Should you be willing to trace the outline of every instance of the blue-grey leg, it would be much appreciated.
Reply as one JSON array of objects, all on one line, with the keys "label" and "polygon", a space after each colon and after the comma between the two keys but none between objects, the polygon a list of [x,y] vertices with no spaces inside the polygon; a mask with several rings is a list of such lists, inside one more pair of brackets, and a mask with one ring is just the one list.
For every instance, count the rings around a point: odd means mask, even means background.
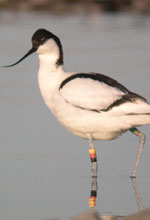
[{"label": "blue-grey leg", "polygon": [[98,163],[97,162],[96,151],[93,144],[93,140],[91,134],[88,134],[88,139],[90,150],[89,148],[89,153],[91,161],[91,165],[92,177],[97,177]]},{"label": "blue-grey leg", "polygon": [[133,128],[129,130],[134,134],[139,137],[139,144],[138,151],[135,163],[134,164],[133,170],[132,171],[131,178],[135,178],[136,176],[136,170],[139,163],[140,158],[141,154],[145,141],[146,138],[144,134],[142,134],[137,128]]}]

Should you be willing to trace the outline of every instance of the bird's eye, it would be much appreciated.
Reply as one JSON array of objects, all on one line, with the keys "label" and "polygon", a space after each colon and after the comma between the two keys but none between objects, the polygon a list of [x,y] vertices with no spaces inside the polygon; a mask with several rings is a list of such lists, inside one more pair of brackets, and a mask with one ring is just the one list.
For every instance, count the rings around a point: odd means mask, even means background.
[{"label": "bird's eye", "polygon": [[46,39],[44,36],[41,40],[43,44],[46,40]]}]

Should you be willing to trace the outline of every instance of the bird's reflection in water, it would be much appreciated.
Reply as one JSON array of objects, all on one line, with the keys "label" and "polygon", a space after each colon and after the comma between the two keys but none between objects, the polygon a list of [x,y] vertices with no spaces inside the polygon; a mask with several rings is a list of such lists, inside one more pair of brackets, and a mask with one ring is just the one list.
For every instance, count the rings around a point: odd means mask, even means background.
[{"label": "bird's reflection in water", "polygon": [[150,220],[150,209],[147,209],[143,210],[142,202],[141,199],[138,188],[136,183],[136,179],[135,178],[131,178],[133,189],[135,196],[138,209],[138,212],[134,214],[127,216],[117,216],[113,215],[109,216],[105,215],[99,215],[94,209],[96,206],[96,200],[98,188],[97,179],[98,178],[94,177],[92,179],[91,190],[91,194],[89,200],[89,208],[90,208],[88,212],[87,212],[82,215],[78,216],[80,218],[71,218],[71,220],[108,220]]},{"label": "bird's reflection in water", "polygon": [[79,215],[75,217],[71,217],[70,220],[150,220],[150,209],[147,209],[143,210],[142,202],[140,197],[135,178],[131,178],[133,188],[133,192],[134,192],[137,205],[138,209],[138,212],[134,214],[126,216],[108,215],[100,215],[99,212],[95,211],[96,204],[96,200],[98,189],[97,177],[92,177],[91,187],[90,196],[88,201],[89,209],[88,211]]},{"label": "bird's reflection in water", "polygon": [[134,178],[130,179],[132,180],[133,189],[135,193],[136,202],[138,207],[139,212],[143,210],[142,202],[140,197],[136,182],[136,179]]},{"label": "bird's reflection in water", "polygon": [[92,177],[91,190],[91,191],[88,203],[89,207],[89,208],[93,209],[96,205],[96,200],[98,188],[97,181],[97,177]]},{"label": "bird's reflection in water", "polygon": [[[92,177],[91,187],[89,200],[88,201],[89,210],[74,217],[71,217],[70,220],[150,220],[150,209],[147,209],[143,210],[142,202],[140,197],[136,182],[136,179],[134,178],[130,179],[132,180],[132,184],[138,209],[138,212],[134,214],[126,216],[108,215],[100,215],[100,209],[97,213],[97,211],[95,211],[96,203],[97,192],[98,190],[97,177]],[[50,218],[49,220],[51,220]]]},{"label": "bird's reflection in water", "polygon": [[81,213],[81,215],[77,217],[79,218],[74,217],[76,218],[71,218],[71,220],[116,220],[114,219],[118,220],[123,218],[120,216],[109,216],[111,215],[107,216],[106,215],[104,216],[100,216],[100,214],[96,211],[95,210],[96,204],[96,200],[98,189],[97,177],[92,177],[91,188],[90,196],[88,202],[89,207],[89,211],[84,213],[83,216]]}]

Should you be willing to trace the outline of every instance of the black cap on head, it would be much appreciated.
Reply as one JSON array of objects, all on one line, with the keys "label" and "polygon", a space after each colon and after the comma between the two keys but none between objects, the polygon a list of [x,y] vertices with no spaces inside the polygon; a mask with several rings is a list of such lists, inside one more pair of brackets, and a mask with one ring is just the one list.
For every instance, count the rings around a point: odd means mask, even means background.
[{"label": "black cap on head", "polygon": [[43,29],[39,29],[33,34],[32,39],[32,44],[33,48],[35,48],[37,50],[39,46],[43,45],[48,39],[53,39],[57,44],[59,48],[60,54],[59,59],[57,61],[56,65],[58,65],[58,66],[63,64],[63,52],[61,43],[58,37],[51,32],[47,31],[49,30]]},{"label": "black cap on head", "polygon": [[39,29],[33,34],[32,39],[32,46],[37,49],[37,48],[45,43],[48,39],[53,38],[54,38],[55,35],[48,31],[44,29]]},{"label": "black cap on head", "polygon": [[58,46],[60,51],[60,55],[58,60],[56,64],[59,65],[63,64],[63,55],[62,46],[60,41],[58,37],[52,33],[44,29],[39,29],[33,34],[32,39],[32,48],[18,61],[13,64],[6,66],[2,66],[5,67],[11,67],[16,65],[26,58],[27,57],[36,51],[39,47],[40,46],[44,44],[47,40],[52,38],[53,39],[54,39]]}]

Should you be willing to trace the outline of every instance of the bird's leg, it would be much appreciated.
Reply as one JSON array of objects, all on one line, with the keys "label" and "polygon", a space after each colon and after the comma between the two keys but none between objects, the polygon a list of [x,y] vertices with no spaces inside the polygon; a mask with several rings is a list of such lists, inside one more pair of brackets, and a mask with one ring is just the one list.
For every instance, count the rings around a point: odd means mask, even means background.
[{"label": "bird's leg", "polygon": [[143,134],[136,128],[131,128],[130,131],[134,134],[139,137],[139,144],[138,151],[135,163],[134,164],[133,170],[132,171],[131,178],[135,178],[136,176],[136,170],[139,163],[140,158],[141,154],[145,141],[146,138],[144,134]]},{"label": "bird's leg", "polygon": [[97,163],[96,151],[93,144],[93,140],[91,134],[88,135],[89,147],[90,147],[89,152],[90,157],[91,161],[91,167],[92,173],[92,177],[97,177],[98,164]]}]

